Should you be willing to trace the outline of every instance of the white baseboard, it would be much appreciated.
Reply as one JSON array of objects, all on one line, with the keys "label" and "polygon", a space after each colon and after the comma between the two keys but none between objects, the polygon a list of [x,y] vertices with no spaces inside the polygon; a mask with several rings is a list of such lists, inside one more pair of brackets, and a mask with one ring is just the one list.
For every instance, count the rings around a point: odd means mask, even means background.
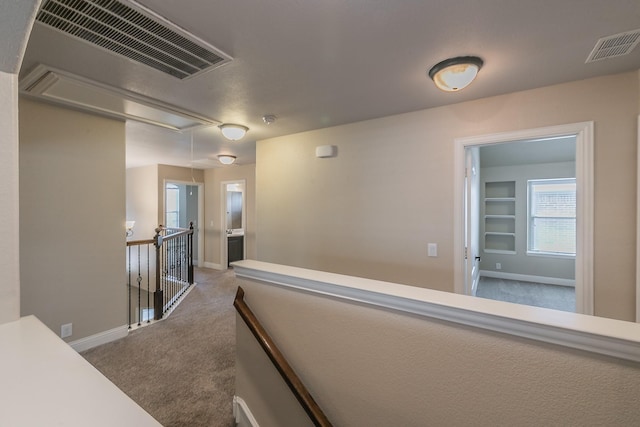
[{"label": "white baseboard", "polygon": [[235,418],[236,426],[239,427],[259,427],[259,425],[252,414],[246,403],[242,398],[238,396],[233,396],[233,413]]},{"label": "white baseboard", "polygon": [[72,348],[78,352],[85,351],[92,348],[127,336],[128,332],[128,326],[124,325],[119,327],[83,338],[68,343]]},{"label": "white baseboard", "polygon": [[571,287],[575,287],[575,280],[541,276],[527,275],[514,273],[510,273],[498,271],[493,271],[481,270],[479,274],[481,276],[500,279],[514,280],[547,284]]},{"label": "white baseboard", "polygon": [[219,270],[226,270],[226,268],[223,268],[221,264],[218,264],[209,262],[205,262],[204,265],[205,268],[209,268]]}]

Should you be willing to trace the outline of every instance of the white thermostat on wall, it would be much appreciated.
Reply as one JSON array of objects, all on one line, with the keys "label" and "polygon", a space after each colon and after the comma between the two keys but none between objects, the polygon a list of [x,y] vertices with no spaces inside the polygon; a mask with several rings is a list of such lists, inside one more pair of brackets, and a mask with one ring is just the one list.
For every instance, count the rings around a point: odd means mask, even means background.
[{"label": "white thermostat on wall", "polygon": [[317,146],[316,149],[316,157],[321,158],[335,157],[337,154],[337,146],[331,145],[324,145],[322,146]]}]

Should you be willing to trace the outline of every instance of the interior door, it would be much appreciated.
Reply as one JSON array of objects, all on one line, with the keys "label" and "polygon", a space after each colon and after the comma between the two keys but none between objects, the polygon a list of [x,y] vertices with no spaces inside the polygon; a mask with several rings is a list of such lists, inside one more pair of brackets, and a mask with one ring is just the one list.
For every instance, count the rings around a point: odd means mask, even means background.
[{"label": "interior door", "polygon": [[465,174],[465,243],[466,247],[465,256],[465,290],[467,294],[476,295],[479,280],[480,264],[479,232],[480,200],[480,170],[479,147],[467,147],[465,150],[466,173]]}]

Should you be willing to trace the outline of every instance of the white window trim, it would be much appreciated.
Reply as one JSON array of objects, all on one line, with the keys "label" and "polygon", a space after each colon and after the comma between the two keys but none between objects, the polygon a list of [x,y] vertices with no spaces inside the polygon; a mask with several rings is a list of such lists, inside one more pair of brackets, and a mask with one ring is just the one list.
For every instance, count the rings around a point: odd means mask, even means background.
[{"label": "white window trim", "polygon": [[577,183],[575,178],[572,177],[568,178],[549,178],[531,179],[527,180],[527,197],[526,204],[527,220],[526,251],[526,256],[537,256],[551,258],[576,259],[575,253],[563,252],[553,252],[533,250],[531,248],[531,223],[532,219],[531,204],[532,203],[531,196],[531,183],[534,182],[562,182],[560,181]]}]

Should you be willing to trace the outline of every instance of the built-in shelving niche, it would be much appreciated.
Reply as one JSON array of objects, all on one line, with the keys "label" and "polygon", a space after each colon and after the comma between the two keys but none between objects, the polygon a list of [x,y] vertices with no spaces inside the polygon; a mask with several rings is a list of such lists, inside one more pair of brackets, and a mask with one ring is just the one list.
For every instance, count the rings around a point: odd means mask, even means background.
[{"label": "built-in shelving niche", "polygon": [[485,182],[484,212],[485,210],[484,221],[485,228],[484,239],[484,252],[503,253],[515,254],[515,239],[516,235],[515,220],[515,206],[516,202],[515,191],[515,181],[501,181],[497,182]]}]

